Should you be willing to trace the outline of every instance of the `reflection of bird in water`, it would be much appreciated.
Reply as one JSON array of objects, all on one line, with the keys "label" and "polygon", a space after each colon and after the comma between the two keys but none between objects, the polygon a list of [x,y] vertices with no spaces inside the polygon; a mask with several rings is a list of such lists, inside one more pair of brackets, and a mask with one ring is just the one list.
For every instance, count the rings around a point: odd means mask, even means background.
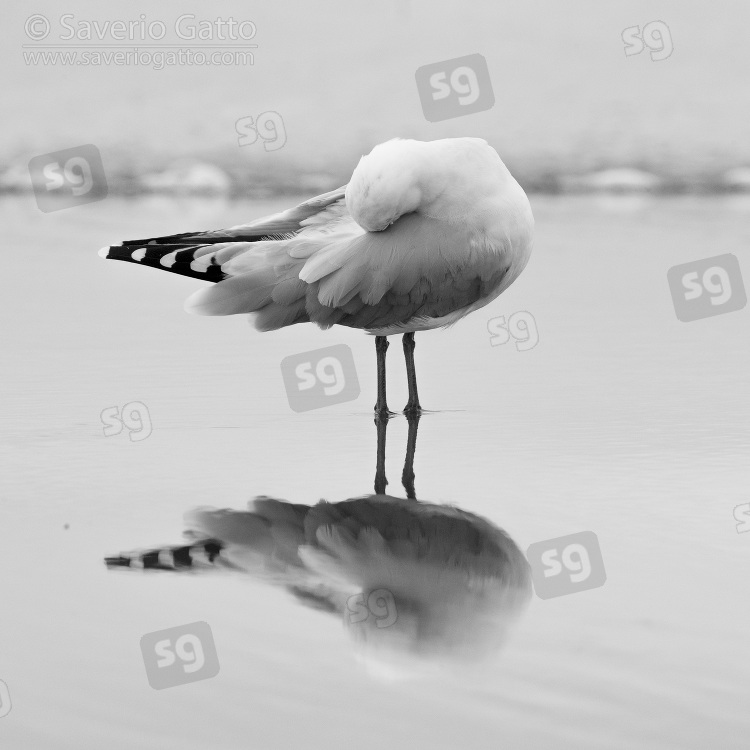
[{"label": "reflection of bird in water", "polygon": [[133,240],[101,249],[103,257],[136,263],[215,283],[189,297],[187,310],[204,315],[252,314],[257,329],[267,331],[311,321],[324,329],[339,324],[375,334],[378,371],[377,413],[387,417],[385,359],[389,335],[402,334],[410,392],[406,413],[420,413],[414,362],[414,332],[448,326],[492,301],[516,279],[526,265],[532,248],[533,219],[528,199],[493,148],[479,138],[454,138],[426,142],[396,139],[377,146],[359,162],[348,185],[312,199],[286,211],[229,229]]},{"label": "reflection of bird in water", "polygon": [[258,496],[245,511],[200,509],[187,514],[188,544],[107,558],[110,567],[139,567],[178,571],[210,568],[241,571],[286,588],[304,605],[343,616],[344,622],[370,667],[387,669],[389,674],[404,670],[406,656],[423,666],[431,659],[471,659],[500,646],[508,626],[530,598],[530,579],[527,561],[512,539],[489,521],[462,509],[379,493],[335,503],[323,501],[311,506]]}]

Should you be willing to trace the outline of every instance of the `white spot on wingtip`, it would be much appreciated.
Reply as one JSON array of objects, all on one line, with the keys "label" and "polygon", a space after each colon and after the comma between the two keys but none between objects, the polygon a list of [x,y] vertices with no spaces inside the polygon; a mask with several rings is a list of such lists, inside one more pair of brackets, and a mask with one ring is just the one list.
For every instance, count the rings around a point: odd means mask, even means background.
[{"label": "white spot on wingtip", "polygon": [[161,265],[167,268],[171,268],[176,261],[176,252],[163,256],[160,260],[160,265]]},{"label": "white spot on wingtip", "polygon": [[109,245],[101,248],[98,252],[99,256],[106,259],[108,255],[110,249]]},{"label": "white spot on wingtip", "polygon": [[146,249],[142,248],[134,251],[131,255],[132,259],[139,262],[145,257],[146,253]]}]

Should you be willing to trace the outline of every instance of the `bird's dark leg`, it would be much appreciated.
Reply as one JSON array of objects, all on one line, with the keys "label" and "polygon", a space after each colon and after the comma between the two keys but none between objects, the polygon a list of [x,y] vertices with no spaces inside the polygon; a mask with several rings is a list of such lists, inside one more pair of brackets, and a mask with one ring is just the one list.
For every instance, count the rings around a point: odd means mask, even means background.
[{"label": "bird's dark leg", "polygon": [[374,486],[375,494],[385,494],[385,488],[388,483],[385,472],[386,436],[389,419],[388,416],[384,416],[376,415],[375,420],[377,431],[377,455],[376,472]]},{"label": "bird's dark leg", "polygon": [[386,397],[386,354],[389,344],[386,336],[376,336],[375,340],[377,359],[377,378],[378,382],[377,391],[378,393],[375,408],[376,416],[382,418],[387,419],[393,414],[388,409]]},{"label": "bird's dark leg", "polygon": [[405,415],[414,414],[421,414],[422,410],[419,402],[414,358],[415,342],[414,337],[414,333],[410,332],[403,335],[403,346],[406,365],[409,396],[408,402],[404,410]]},{"label": "bird's dark leg", "polygon": [[416,448],[418,426],[420,417],[420,413],[407,412],[408,429],[407,448],[406,457],[402,474],[402,483],[406,491],[407,498],[416,500],[414,484],[415,477],[414,470],[414,456]]}]

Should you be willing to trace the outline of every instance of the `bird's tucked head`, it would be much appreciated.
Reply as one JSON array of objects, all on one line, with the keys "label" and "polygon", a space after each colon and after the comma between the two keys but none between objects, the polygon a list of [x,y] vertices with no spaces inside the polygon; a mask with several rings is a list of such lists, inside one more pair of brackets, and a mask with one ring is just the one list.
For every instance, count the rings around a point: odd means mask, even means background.
[{"label": "bird's tucked head", "polygon": [[384,230],[403,215],[417,210],[425,199],[423,177],[426,164],[425,142],[411,140],[395,139],[376,146],[368,155],[361,158],[346,188],[346,202],[348,210],[357,223],[367,231],[375,232]]},{"label": "bird's tucked head", "polygon": [[395,139],[376,146],[368,155],[361,158],[346,189],[346,204],[351,215],[360,226],[370,232],[382,231],[406,214],[414,212],[451,222],[458,221],[470,222],[481,228],[491,225],[507,201],[527,203],[525,196],[493,148],[483,139],[466,137],[423,142],[415,140]]}]

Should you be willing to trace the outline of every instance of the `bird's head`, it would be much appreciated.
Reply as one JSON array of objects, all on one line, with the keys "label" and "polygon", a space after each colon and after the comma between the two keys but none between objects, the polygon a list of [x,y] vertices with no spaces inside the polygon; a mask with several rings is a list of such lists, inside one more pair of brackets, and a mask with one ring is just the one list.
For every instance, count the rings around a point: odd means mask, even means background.
[{"label": "bird's head", "polygon": [[417,210],[425,199],[423,179],[425,160],[425,144],[419,141],[395,139],[376,146],[369,154],[361,158],[346,188],[346,202],[348,210],[356,222],[367,231],[375,232],[384,230],[403,215]]},{"label": "bird's head", "polygon": [[529,207],[526,197],[493,148],[483,138],[461,137],[426,142],[404,139],[391,140],[377,146],[359,162],[346,189],[346,204],[351,215],[360,226],[370,232],[382,231],[406,214],[416,212],[446,221],[464,221],[482,229],[490,230],[503,214],[525,213]]}]

